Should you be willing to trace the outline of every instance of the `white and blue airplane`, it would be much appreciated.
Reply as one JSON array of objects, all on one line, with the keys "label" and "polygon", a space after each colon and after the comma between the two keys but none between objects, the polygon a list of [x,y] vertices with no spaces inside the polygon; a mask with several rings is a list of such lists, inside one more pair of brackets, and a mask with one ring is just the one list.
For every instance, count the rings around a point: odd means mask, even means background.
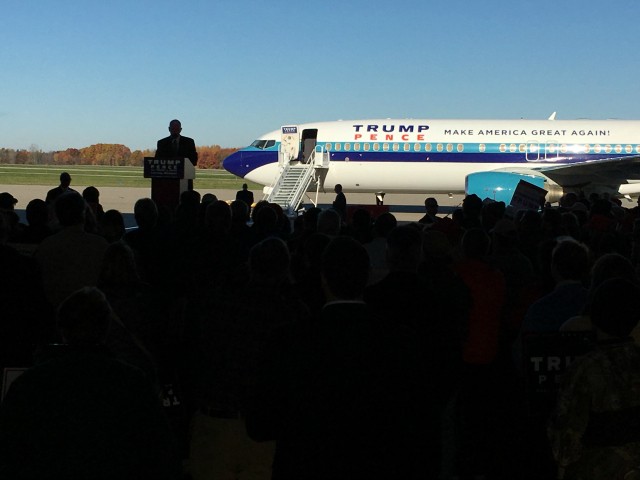
[{"label": "white and blue airplane", "polygon": [[640,194],[640,121],[622,120],[555,120],[555,113],[547,120],[377,119],[324,122],[285,126],[261,136],[249,146],[234,153],[224,160],[223,167],[231,173],[267,187],[274,184],[287,164],[318,162],[318,158],[324,158],[324,167],[316,182],[323,191],[332,190],[335,184],[341,184],[345,192],[477,194],[481,197],[509,202],[518,183],[523,180],[547,191],[547,201],[556,202],[562,194],[570,191],[595,192],[628,197]]}]

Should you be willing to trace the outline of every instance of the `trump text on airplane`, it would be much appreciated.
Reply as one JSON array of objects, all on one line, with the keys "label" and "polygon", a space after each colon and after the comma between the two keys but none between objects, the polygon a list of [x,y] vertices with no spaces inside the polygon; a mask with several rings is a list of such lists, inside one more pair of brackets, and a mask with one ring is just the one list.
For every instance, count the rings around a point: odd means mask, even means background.
[{"label": "trump text on airplane", "polygon": [[429,129],[429,125],[414,125],[392,124],[388,125],[384,124],[362,124],[358,125],[353,125],[354,131],[354,140],[383,141],[424,141],[425,137],[424,133]]}]

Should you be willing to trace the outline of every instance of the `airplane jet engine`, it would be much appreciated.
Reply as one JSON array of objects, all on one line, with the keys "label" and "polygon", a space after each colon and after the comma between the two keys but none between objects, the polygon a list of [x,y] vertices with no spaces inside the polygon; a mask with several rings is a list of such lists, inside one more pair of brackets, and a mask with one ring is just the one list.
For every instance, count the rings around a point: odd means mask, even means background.
[{"label": "airplane jet engine", "polygon": [[485,172],[478,172],[467,175],[465,179],[465,195],[476,194],[482,199],[488,198],[492,200],[505,202],[506,206],[510,204],[518,184],[522,180],[547,191],[545,200],[552,203],[558,201],[563,193],[562,188],[547,177],[538,172],[528,171],[522,171],[518,172],[510,171],[489,171]]}]

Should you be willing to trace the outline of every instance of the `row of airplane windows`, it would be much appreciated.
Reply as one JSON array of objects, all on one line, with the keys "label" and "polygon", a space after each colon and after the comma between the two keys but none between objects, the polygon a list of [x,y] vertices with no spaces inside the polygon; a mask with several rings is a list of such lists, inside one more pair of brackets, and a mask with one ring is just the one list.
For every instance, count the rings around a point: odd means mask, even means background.
[{"label": "row of airplane windows", "polygon": [[[640,145],[625,145],[575,144],[571,145],[561,144],[546,144],[546,148],[536,143],[524,144],[515,144],[500,144],[498,150],[503,153],[528,152],[565,153],[569,152],[576,153],[612,153],[640,153]],[[392,151],[396,152],[401,150],[406,152],[411,151],[418,152],[422,151],[429,152],[435,151],[439,152],[454,152],[452,151],[463,152],[465,148],[464,144],[435,144],[435,150],[433,144],[429,143],[373,143],[356,143],[345,142],[344,145],[340,143],[325,143],[325,151],[340,151],[344,146],[344,151]],[[486,152],[486,144],[478,144],[478,152]]]}]

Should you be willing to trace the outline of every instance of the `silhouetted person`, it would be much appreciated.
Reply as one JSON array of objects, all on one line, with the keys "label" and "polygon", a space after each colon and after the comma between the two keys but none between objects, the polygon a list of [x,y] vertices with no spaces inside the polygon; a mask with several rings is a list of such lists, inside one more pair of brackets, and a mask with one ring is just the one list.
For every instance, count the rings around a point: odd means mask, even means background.
[{"label": "silhouetted person", "polygon": [[353,212],[351,219],[350,232],[351,235],[363,244],[370,242],[373,238],[373,220],[371,214],[367,209],[359,208]]},{"label": "silhouetted person", "polygon": [[195,280],[190,290],[205,292],[229,281],[233,272],[236,267],[246,261],[248,254],[248,246],[235,241],[231,235],[232,215],[231,208],[225,201],[219,200],[208,205],[205,215],[204,230],[195,241],[193,254],[190,258],[191,266],[191,276]]},{"label": "silhouetted person", "polygon": [[230,234],[233,239],[244,251],[248,252],[251,244],[252,246],[251,230],[247,223],[250,218],[250,209],[245,202],[238,200],[234,200],[231,204],[231,223]]},{"label": "silhouetted person", "polygon": [[506,210],[506,206],[504,202],[500,201],[486,201],[483,205],[481,213],[481,218],[482,226],[486,232],[490,232],[493,229],[497,222],[503,218]]},{"label": "silhouetted person", "polygon": [[269,203],[261,201],[254,208],[251,214],[254,223],[251,225],[252,245],[256,244],[270,236],[278,236],[279,232],[278,215],[274,209],[270,207]]},{"label": "silhouetted person", "polygon": [[[422,251],[422,261],[417,271],[426,283],[434,299],[438,299],[437,303],[446,306],[446,315],[452,325],[456,330],[461,341],[467,330],[468,315],[471,304],[470,293],[468,288],[454,270],[453,248],[446,234],[436,229],[428,229],[423,232]],[[432,302],[428,298],[427,303]]]},{"label": "silhouetted person", "polygon": [[82,191],[82,195],[85,200],[92,211],[96,219],[99,223],[104,213],[104,209],[100,203],[99,198],[100,194],[98,189],[93,186],[89,186]]},{"label": "silhouetted person", "polygon": [[541,271],[541,266],[538,261],[538,246],[544,237],[542,229],[542,221],[540,213],[532,210],[523,210],[518,213],[516,219],[519,240],[518,244],[519,250],[529,258],[534,269],[535,275],[540,275]]},{"label": "silhouetted person", "polygon": [[15,208],[16,203],[17,205],[18,200],[12,196],[9,192],[2,192],[0,195],[0,210],[5,211],[13,211]]},{"label": "silhouetted person", "polygon": [[55,306],[73,292],[84,286],[95,286],[98,278],[103,256],[108,244],[104,238],[84,231],[86,203],[79,193],[74,191],[59,196],[54,205],[55,213],[62,228],[59,232],[44,239],[40,244],[34,254],[42,269],[43,281],[48,300]]},{"label": "silhouetted person", "polygon": [[466,230],[473,228],[482,228],[482,221],[481,219],[483,202],[476,194],[472,194],[465,197],[462,204],[462,212],[463,216],[462,221],[462,227]]},{"label": "silhouetted person", "polygon": [[277,232],[279,237],[284,239],[288,237],[291,232],[291,226],[289,218],[286,216],[284,211],[280,205],[276,203],[269,203],[269,206],[276,212],[277,216]]},{"label": "silhouetted person", "polygon": [[143,198],[136,201],[134,205],[134,215],[136,222],[138,228],[126,232],[124,236],[124,240],[134,251],[141,278],[145,281],[154,284],[161,283],[159,278],[162,274],[161,262],[157,262],[157,258],[161,255],[162,249],[162,232],[158,224],[159,213],[155,202],[150,198]]},{"label": "silhouetted person", "polygon": [[517,336],[527,309],[530,303],[528,297],[534,283],[534,271],[530,260],[518,249],[519,241],[517,227],[512,220],[503,218],[497,221],[491,231],[492,250],[489,256],[489,262],[503,273],[506,287],[505,308],[503,312],[503,332],[511,343]]},{"label": "silhouetted person", "polygon": [[570,318],[581,313],[587,300],[588,291],[584,285],[590,267],[589,252],[586,246],[570,239],[559,242],[553,250],[551,262],[551,269],[555,284],[554,290],[538,300],[529,307],[523,322],[522,333],[543,333],[558,332],[561,326]]},{"label": "silhouetted person", "polygon": [[391,212],[384,212],[377,217],[374,221],[373,228],[373,236],[372,240],[364,245],[370,260],[370,273],[369,284],[378,281],[384,277],[388,271],[386,259],[386,240],[388,235],[397,225],[397,219]]},{"label": "silhouetted person", "polygon": [[202,204],[208,204],[218,200],[217,196],[215,194],[208,192],[203,195],[201,201]]},{"label": "silhouetted person", "polygon": [[198,403],[201,410],[194,416],[190,463],[190,470],[195,480],[214,478],[235,478],[270,479],[274,450],[274,443],[257,443],[247,436],[244,418],[247,394],[252,388],[264,354],[265,345],[273,328],[306,318],[307,308],[293,296],[289,278],[289,254],[286,244],[280,238],[270,237],[253,246],[249,258],[249,282],[239,289],[228,283],[197,300],[202,306],[197,317],[198,333],[197,344],[202,360],[198,365]]},{"label": "silhouetted person", "polygon": [[498,421],[501,410],[498,406],[501,395],[502,378],[499,369],[498,354],[500,350],[501,316],[505,300],[505,282],[503,274],[488,263],[487,256],[490,250],[490,238],[482,229],[478,227],[467,229],[462,239],[462,248],[463,258],[456,266],[456,271],[469,290],[471,297],[467,334],[463,344],[464,372],[458,397],[459,446],[457,467],[459,475],[485,475],[491,472],[499,458],[498,449]]},{"label": "silhouetted person", "polygon": [[320,311],[325,302],[325,295],[322,288],[321,271],[321,259],[325,248],[330,242],[332,238],[325,234],[315,232],[308,235],[303,238],[303,242],[292,257],[292,272],[297,292],[314,315]]},{"label": "silhouetted person", "polygon": [[287,242],[290,250],[293,256],[292,261],[292,267],[295,272],[298,255],[303,255],[304,245],[306,239],[317,231],[318,216],[322,210],[317,207],[310,207],[304,211],[303,215],[296,217],[293,222],[293,232],[289,237]]},{"label": "silhouetted person", "polygon": [[[638,282],[637,274],[630,260],[622,255],[613,253],[603,255],[594,264],[590,273],[590,284],[588,297],[584,308],[580,315],[572,317],[560,326],[560,331],[592,331],[594,328],[590,318],[590,311],[594,293],[601,284],[608,280],[615,278],[622,278],[634,283]],[[640,334],[638,330],[637,334]]]},{"label": "silhouetted person", "polygon": [[581,225],[577,215],[572,212],[563,212],[561,215],[561,224],[563,229],[566,233],[577,241],[581,241],[582,237]]},{"label": "silhouetted person", "polygon": [[560,197],[559,204],[560,208],[563,212],[572,210],[574,206],[578,201],[579,199],[578,195],[574,192],[569,192]]},{"label": "silhouetted person", "polygon": [[[196,150],[195,142],[192,138],[181,136],[182,129],[180,120],[175,119],[170,122],[169,127],[170,136],[158,140],[155,158],[161,159],[184,158],[188,158],[195,168],[198,162],[198,154]],[[188,184],[188,189],[193,190],[193,180],[189,179]]]},{"label": "silhouetted person", "polygon": [[218,199],[216,195],[211,193],[206,193],[202,195],[198,210],[198,222],[200,226],[203,226],[205,221],[206,210],[209,205]]},{"label": "silhouetted person", "polygon": [[58,326],[65,345],[53,346],[48,358],[15,380],[0,408],[0,471],[5,478],[87,478],[116,480],[150,478],[170,480],[179,478],[180,470],[167,422],[154,390],[141,371],[110,356],[103,343],[112,321],[112,311],[103,294],[95,288],[85,288],[68,297],[58,310]]},{"label": "silhouetted person", "polygon": [[116,242],[122,239],[125,233],[124,217],[120,211],[112,209],[105,212],[99,222],[99,234],[110,243]]},{"label": "silhouetted person", "polygon": [[336,194],[335,200],[334,200],[332,205],[333,209],[337,211],[340,215],[343,222],[345,222],[347,217],[347,202],[346,197],[342,190],[343,189],[341,184],[335,184],[334,191]]},{"label": "silhouetted person", "polygon": [[47,204],[51,205],[62,194],[70,191],[75,192],[76,191],[70,188],[71,180],[71,176],[66,172],[62,172],[60,175],[60,185],[48,191],[45,200]]},{"label": "silhouetted person", "polygon": [[319,233],[325,234],[331,237],[335,237],[339,235],[341,231],[341,224],[342,224],[340,215],[338,211],[334,209],[328,209],[320,212],[317,217],[316,231]]},{"label": "silhouetted person", "polygon": [[248,190],[248,186],[245,182],[242,186],[242,190],[237,191],[235,200],[240,200],[244,202],[248,205],[249,209],[250,210],[254,202],[254,196],[252,191]]},{"label": "silhouetted person", "polygon": [[155,296],[150,286],[140,280],[132,249],[125,242],[116,242],[109,245],[105,253],[97,286],[104,294],[116,315],[107,336],[106,345],[120,359],[141,369],[156,388],[158,377],[156,359],[146,346],[158,341],[151,332],[162,329],[163,334],[169,334],[159,315],[153,315],[154,309],[152,302],[168,304]]},{"label": "silhouetted person", "polygon": [[[640,290],[636,284],[621,278],[614,278],[604,282],[595,290],[590,312],[592,322],[596,329],[598,344],[594,350],[574,360],[563,374],[556,408],[549,425],[548,433],[557,466],[557,478],[595,480],[636,478],[640,471],[640,417],[637,412],[640,406],[640,349],[629,335],[639,322],[640,314],[637,305]],[[626,475],[635,470],[635,476]]]},{"label": "silhouetted person", "polygon": [[200,205],[201,201],[201,195],[198,191],[192,190],[187,190],[180,193],[180,199],[179,203],[182,205],[186,205],[192,208],[198,209]]},{"label": "silhouetted person", "polygon": [[25,225],[21,223],[18,215],[15,211],[15,206],[18,201],[9,192],[0,193],[0,213],[4,215],[8,223],[10,229],[9,240],[10,242],[14,242],[18,241],[23,232]]},{"label": "silhouetted person", "polygon": [[258,379],[252,410],[247,417],[249,433],[259,440],[277,440],[272,479],[295,479],[414,478],[422,451],[417,435],[423,425],[416,407],[420,402],[417,390],[419,373],[414,345],[396,329],[384,323],[361,299],[368,278],[369,260],[361,243],[349,237],[337,237],[327,246],[322,257],[322,278],[327,301],[316,324],[293,324],[276,332],[262,366],[263,370]]},{"label": "silhouetted person", "polygon": [[430,225],[435,223],[440,219],[437,217],[438,209],[438,204],[436,199],[432,197],[427,197],[424,202],[426,213],[418,222],[422,224]]},{"label": "silhouetted person", "polygon": [[0,213],[0,267],[3,273],[0,278],[0,372],[6,367],[27,367],[33,365],[33,354],[36,349],[52,340],[54,332],[53,310],[46,299],[39,265],[33,257],[21,254],[6,243],[9,237],[9,226],[4,214]]},{"label": "silhouetted person", "polygon": [[542,213],[541,222],[541,226],[544,236],[548,239],[556,239],[557,237],[567,235],[562,222],[562,214],[560,210],[552,208],[545,208]]},{"label": "silhouetted person", "polygon": [[170,122],[169,127],[170,136],[157,141],[157,149],[155,155],[156,158],[188,158],[195,167],[198,161],[198,155],[196,149],[194,140],[192,138],[181,136],[182,129],[180,120],[175,119]]},{"label": "silhouetted person", "polygon": [[[364,294],[364,300],[379,315],[392,324],[403,325],[414,335],[420,350],[425,381],[424,388],[430,390],[430,395],[424,399],[424,407],[429,419],[428,426],[423,433],[426,446],[424,450],[425,467],[429,474],[426,478],[438,478],[440,471],[440,461],[442,450],[441,425],[444,408],[451,398],[461,372],[462,360],[462,344],[458,325],[451,314],[450,307],[443,302],[443,298],[430,289],[425,277],[417,273],[421,258],[422,240],[421,231],[411,225],[395,227],[388,235],[386,255],[389,272],[382,280],[367,287]],[[460,302],[462,299],[456,297],[455,301]],[[398,314],[400,308],[402,315]]]},{"label": "silhouetted person", "polygon": [[45,201],[40,199],[33,199],[27,204],[26,211],[27,225],[23,231],[19,239],[20,243],[38,244],[45,238],[49,236],[53,233],[52,229],[48,226],[49,215],[49,211]]}]

